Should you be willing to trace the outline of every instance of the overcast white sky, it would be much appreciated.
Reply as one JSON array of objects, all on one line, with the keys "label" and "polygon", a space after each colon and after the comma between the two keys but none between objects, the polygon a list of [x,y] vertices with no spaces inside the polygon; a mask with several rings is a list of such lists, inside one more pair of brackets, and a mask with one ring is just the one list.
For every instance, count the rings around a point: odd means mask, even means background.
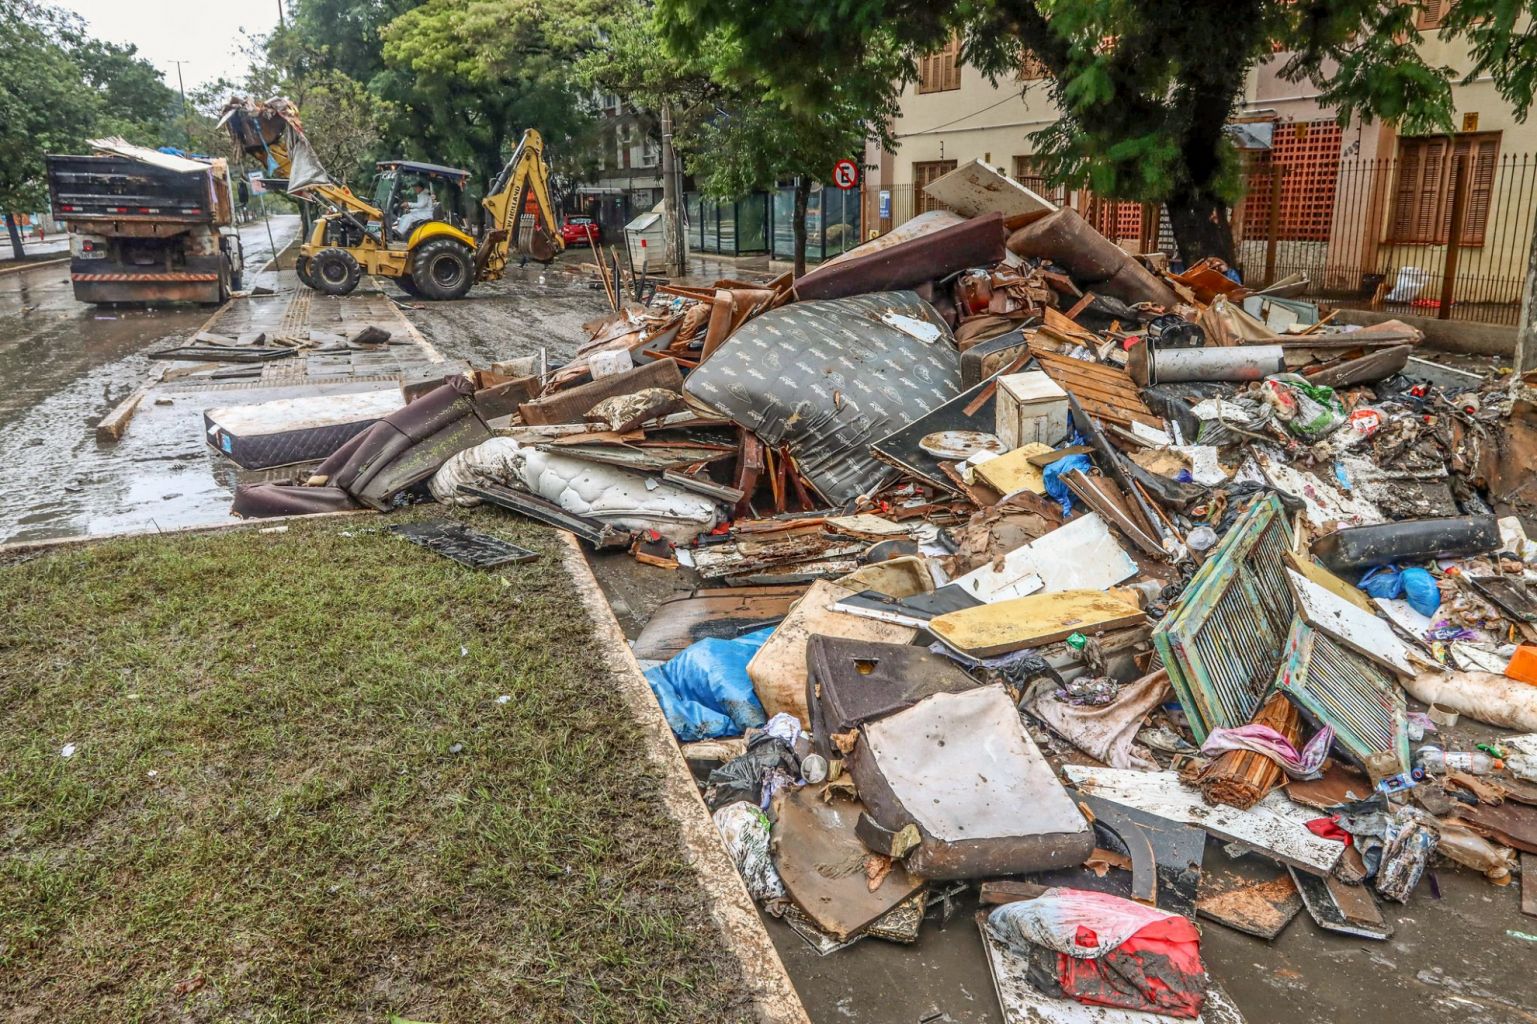
[{"label": "overcast white sky", "polygon": [[135,44],[141,54],[161,69],[173,90],[177,85],[175,60],[184,60],[182,71],[187,88],[224,76],[236,79],[244,73],[248,62],[241,56],[242,32],[264,34],[277,25],[279,0],[251,0],[237,3],[230,0],[51,0],[59,6],[77,12],[87,20],[94,36],[110,41]]}]

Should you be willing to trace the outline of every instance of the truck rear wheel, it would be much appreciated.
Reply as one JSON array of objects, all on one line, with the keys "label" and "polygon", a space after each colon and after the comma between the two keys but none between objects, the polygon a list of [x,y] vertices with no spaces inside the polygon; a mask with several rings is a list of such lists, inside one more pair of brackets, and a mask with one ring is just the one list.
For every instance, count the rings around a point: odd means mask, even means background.
[{"label": "truck rear wheel", "polygon": [[310,258],[305,256],[299,256],[296,261],[295,266],[295,273],[300,282],[307,287],[313,289],[316,287],[314,280],[310,272]]},{"label": "truck rear wheel", "polygon": [[431,300],[449,300],[461,298],[469,291],[474,279],[473,255],[467,246],[451,238],[435,238],[418,247],[412,258],[411,277],[421,296]]},{"label": "truck rear wheel", "polygon": [[345,250],[333,247],[323,250],[312,258],[310,272],[316,288],[326,294],[336,296],[344,296],[356,289],[361,277],[361,268],[356,259]]}]

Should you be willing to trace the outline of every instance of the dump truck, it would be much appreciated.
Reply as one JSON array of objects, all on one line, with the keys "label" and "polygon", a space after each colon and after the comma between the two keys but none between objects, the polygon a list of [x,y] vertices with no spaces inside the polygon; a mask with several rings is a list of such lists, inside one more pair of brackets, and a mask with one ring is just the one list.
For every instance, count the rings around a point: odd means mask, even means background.
[{"label": "dump truck", "polygon": [[[304,132],[296,105],[282,96],[263,102],[233,96],[220,119],[239,148],[259,161],[270,178],[283,181],[287,195],[315,204],[322,211],[296,256],[295,275],[306,286],[337,297],[352,292],[365,274],[391,279],[408,295],[431,300],[452,300],[466,296],[474,283],[499,280],[512,255],[548,263],[566,247],[556,217],[542,138],[534,128],[525,130],[516,149],[480,202],[485,215],[480,229],[474,234],[461,209],[471,175],[469,170],[410,160],[379,161],[374,195],[365,198],[329,177]],[[413,192],[422,205],[413,213],[404,208]]]},{"label": "dump truck", "polygon": [[71,276],[76,299],[91,303],[155,303],[181,300],[218,305],[242,285],[243,255],[234,220],[233,192],[226,161],[192,159],[132,145],[116,138],[92,141],[92,155],[47,155],[48,184],[54,217],[65,223],[70,236]]}]

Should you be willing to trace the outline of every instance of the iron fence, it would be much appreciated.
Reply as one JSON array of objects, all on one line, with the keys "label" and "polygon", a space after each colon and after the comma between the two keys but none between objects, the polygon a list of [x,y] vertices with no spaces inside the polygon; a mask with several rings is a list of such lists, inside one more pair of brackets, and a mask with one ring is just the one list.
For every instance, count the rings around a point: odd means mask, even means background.
[{"label": "iron fence", "polygon": [[[1517,320],[1537,209],[1537,153],[1496,153],[1497,140],[1462,137],[1401,141],[1397,157],[1367,160],[1319,159],[1250,167],[1244,198],[1231,212],[1237,265],[1246,283],[1261,287],[1297,273],[1308,279],[1303,296],[1341,306],[1378,309],[1394,314],[1511,324]],[[1131,250],[1175,252],[1166,212],[1152,207],[1075,192],[1050,198],[1065,200],[1115,241]],[[870,210],[885,231],[936,205],[908,184],[887,188]]]}]

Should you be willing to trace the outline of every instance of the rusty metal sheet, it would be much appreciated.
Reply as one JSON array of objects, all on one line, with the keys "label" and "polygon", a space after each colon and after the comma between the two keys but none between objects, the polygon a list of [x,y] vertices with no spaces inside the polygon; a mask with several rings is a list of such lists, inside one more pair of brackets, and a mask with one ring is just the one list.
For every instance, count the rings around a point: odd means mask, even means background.
[{"label": "rusty metal sheet", "polygon": [[872,856],[854,832],[864,805],[837,795],[825,800],[824,787],[808,786],[783,790],[776,800],[772,840],[775,865],[790,897],[818,929],[841,942],[866,929],[869,925],[911,897],[925,883],[909,874],[901,862],[894,862],[882,883],[872,892],[867,885],[867,862]]}]

